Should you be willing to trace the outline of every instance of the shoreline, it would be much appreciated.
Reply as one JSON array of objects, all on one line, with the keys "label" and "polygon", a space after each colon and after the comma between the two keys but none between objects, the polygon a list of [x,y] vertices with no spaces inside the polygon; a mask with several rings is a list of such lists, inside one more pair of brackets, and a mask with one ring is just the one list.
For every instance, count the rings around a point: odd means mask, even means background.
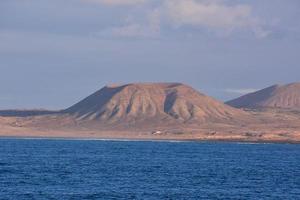
[{"label": "shoreline", "polygon": [[207,142],[214,143],[225,143],[246,144],[290,144],[299,145],[300,141],[277,140],[249,140],[227,139],[170,139],[164,138],[160,139],[156,138],[116,138],[94,137],[59,137],[55,136],[51,137],[47,136],[48,137],[38,136],[1,136],[0,134],[0,140],[53,140],[53,141],[57,140],[66,141],[101,141],[122,142],[160,142],[181,143],[195,142],[198,143],[209,143]]}]

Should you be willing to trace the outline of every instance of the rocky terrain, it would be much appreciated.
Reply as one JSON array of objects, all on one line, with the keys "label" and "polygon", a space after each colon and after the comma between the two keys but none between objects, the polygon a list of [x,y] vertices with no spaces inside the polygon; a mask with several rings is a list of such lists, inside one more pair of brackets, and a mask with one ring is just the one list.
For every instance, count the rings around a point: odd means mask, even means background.
[{"label": "rocky terrain", "polygon": [[[165,139],[188,140],[217,140],[263,142],[300,142],[300,114],[297,109],[298,101],[290,98],[297,98],[297,94],[291,94],[287,91],[297,91],[295,84],[284,86],[274,86],[240,98],[244,101],[238,100],[229,101],[228,105],[197,91],[191,87],[180,83],[134,83],[136,84],[116,85],[106,86],[78,103],[62,111],[28,110],[22,111],[18,110],[0,111],[0,136],[30,137],[63,137],[131,139]],[[272,102],[266,106],[262,102]],[[260,103],[251,102],[255,100]],[[275,99],[278,95],[279,100]]]}]

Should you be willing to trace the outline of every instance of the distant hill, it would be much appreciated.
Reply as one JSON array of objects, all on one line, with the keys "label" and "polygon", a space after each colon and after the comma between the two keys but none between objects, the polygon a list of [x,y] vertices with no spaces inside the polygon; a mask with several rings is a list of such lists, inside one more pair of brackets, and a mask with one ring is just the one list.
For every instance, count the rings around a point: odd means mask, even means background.
[{"label": "distant hill", "polygon": [[290,83],[292,84],[282,85],[274,85],[270,87],[260,90],[256,92],[245,95],[233,100],[227,102],[225,103],[229,105],[238,108],[280,108],[296,110],[300,110],[300,83]]},{"label": "distant hill", "polygon": [[64,112],[72,115],[81,120],[92,120],[107,123],[114,123],[143,122],[149,125],[157,123],[163,124],[167,124],[171,122],[178,123],[194,123],[215,122],[219,122],[239,120],[243,116],[248,116],[245,112],[226,105],[197,91],[191,87],[180,83],[137,83],[135,84],[129,84],[118,86],[107,86],[98,91],[80,102],[65,110]]},{"label": "distant hill", "polygon": [[53,114],[57,114],[61,111],[57,111],[41,110],[0,110],[0,116],[3,117],[28,117],[33,116],[46,115]]}]

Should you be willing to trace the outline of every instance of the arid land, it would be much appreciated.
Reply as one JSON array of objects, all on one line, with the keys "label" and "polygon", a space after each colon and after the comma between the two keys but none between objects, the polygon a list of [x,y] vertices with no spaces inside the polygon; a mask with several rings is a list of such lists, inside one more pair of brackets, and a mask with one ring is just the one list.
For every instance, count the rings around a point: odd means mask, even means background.
[{"label": "arid land", "polygon": [[234,108],[205,95],[186,85],[175,83],[162,83],[158,84],[131,84],[119,86],[108,86],[103,88],[70,108],[60,111],[24,111],[18,110],[0,111],[0,137],[19,137],[64,138],[111,139],[150,140],[163,140],[228,141],[251,142],[277,142],[300,143],[300,111],[289,108]]},{"label": "arid land", "polygon": [[75,118],[65,115],[61,116],[56,114],[39,116],[23,117],[0,117],[0,136],[5,137],[34,137],[57,138],[74,138],[105,139],[160,140],[194,140],[229,141],[252,142],[277,142],[300,143],[300,115],[289,111],[269,110],[267,111],[248,111],[257,118],[259,122],[248,123],[236,125],[237,124],[207,123],[199,126],[193,125],[183,125],[171,127],[163,126],[141,128],[129,127],[105,127],[101,125],[79,121]]}]

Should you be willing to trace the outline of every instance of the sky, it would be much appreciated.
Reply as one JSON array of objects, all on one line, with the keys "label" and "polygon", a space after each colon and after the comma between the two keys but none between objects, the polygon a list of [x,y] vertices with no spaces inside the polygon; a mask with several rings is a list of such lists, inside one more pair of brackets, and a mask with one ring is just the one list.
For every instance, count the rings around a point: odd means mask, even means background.
[{"label": "sky", "polygon": [[300,0],[294,0],[0,0],[0,109],[30,109],[34,108],[59,109],[68,107],[106,85],[114,83],[149,82],[180,82],[185,83],[204,93],[223,101],[275,84],[282,84],[300,81]]}]

